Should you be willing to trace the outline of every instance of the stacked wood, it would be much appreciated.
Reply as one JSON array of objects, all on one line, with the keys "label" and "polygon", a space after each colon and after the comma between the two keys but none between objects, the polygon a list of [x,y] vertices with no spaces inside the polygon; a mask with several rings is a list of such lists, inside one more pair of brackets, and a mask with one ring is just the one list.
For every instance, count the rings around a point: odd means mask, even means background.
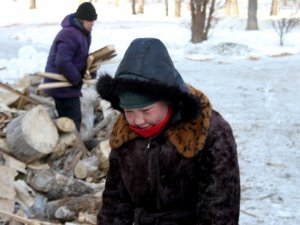
[{"label": "stacked wood", "polygon": [[[81,99],[83,116],[82,129],[79,134],[75,128],[74,122],[68,118],[58,118],[50,98],[46,96],[36,94],[36,90],[39,84],[34,81],[34,86],[29,86],[30,93],[25,94],[29,100],[27,105],[0,103],[0,174],[0,220],[10,221],[10,224],[60,224],[68,221],[81,224],[96,224],[96,215],[101,205],[101,199],[108,167],[108,157],[110,150],[108,140],[112,126],[119,112],[112,109],[109,103],[99,98],[94,88],[86,86]],[[13,87],[5,85],[7,93],[26,99]],[[87,148],[85,143],[93,143]],[[34,99],[38,99],[35,103]]]},{"label": "stacked wood", "polygon": [[76,128],[75,124],[73,120],[67,117],[62,117],[55,119],[54,122],[58,130],[58,132],[65,133],[67,133],[74,132]]},{"label": "stacked wood", "polygon": [[96,72],[100,67],[100,65],[104,62],[109,60],[115,57],[116,55],[116,51],[113,45],[107,45],[89,54],[88,59],[87,57],[87,62],[85,78],[87,79],[91,79],[91,74]]},{"label": "stacked wood", "polygon": [[14,189],[14,180],[17,175],[17,171],[15,169],[7,167],[8,166],[0,166],[0,181],[1,185],[0,194],[0,209],[3,209],[8,212],[12,213],[14,210],[14,201],[16,193]]},{"label": "stacked wood", "polygon": [[14,119],[8,124],[7,129],[7,143],[12,155],[26,163],[30,163],[47,155],[52,152],[54,148],[58,141],[58,133],[56,128],[53,122],[49,116],[44,106],[38,105],[38,106]]},{"label": "stacked wood", "polygon": [[96,191],[97,185],[92,184],[72,177],[68,177],[61,174],[57,172],[52,169],[47,169],[43,170],[36,170],[38,171],[31,170],[28,175],[26,180],[28,184],[36,190],[42,193],[50,200],[54,200],[62,198],[65,196],[78,196]]},{"label": "stacked wood", "polygon": [[84,195],[77,197],[68,197],[55,201],[48,202],[46,206],[46,218],[51,219],[58,219],[62,220],[67,221],[73,220],[78,217],[80,212],[84,212],[89,214],[93,214],[95,215],[101,206],[101,191],[100,194],[94,193],[95,194]]}]

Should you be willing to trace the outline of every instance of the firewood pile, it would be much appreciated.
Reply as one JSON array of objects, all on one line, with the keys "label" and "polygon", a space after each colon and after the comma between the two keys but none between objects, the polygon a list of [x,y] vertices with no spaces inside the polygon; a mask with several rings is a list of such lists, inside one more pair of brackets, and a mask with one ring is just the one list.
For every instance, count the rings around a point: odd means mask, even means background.
[{"label": "firewood pile", "polygon": [[108,142],[111,129],[118,112],[112,109],[109,103],[98,96],[93,85],[84,85],[82,90],[83,94],[81,101],[83,118],[80,133],[77,132],[73,121],[66,117],[57,118],[53,100],[36,89],[42,83],[42,77],[33,74],[25,76],[18,84],[11,85],[0,83],[0,193],[0,224],[27,224],[31,225],[62,224],[96,224],[96,215],[101,205],[101,198],[108,166],[107,158],[110,150]]}]

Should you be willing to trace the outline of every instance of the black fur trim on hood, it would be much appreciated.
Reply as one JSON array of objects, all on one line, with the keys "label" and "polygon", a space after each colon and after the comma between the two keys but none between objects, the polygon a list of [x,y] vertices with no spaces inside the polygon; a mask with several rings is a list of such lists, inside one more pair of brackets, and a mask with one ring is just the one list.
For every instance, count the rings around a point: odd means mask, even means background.
[{"label": "black fur trim on hood", "polygon": [[130,91],[139,93],[156,99],[160,99],[172,104],[175,110],[181,114],[182,120],[187,121],[194,120],[201,110],[199,97],[195,96],[191,94],[178,71],[176,70],[165,46],[160,40],[153,38],[140,38],[134,40],[127,49],[114,77],[107,74],[101,75],[98,80],[96,88],[101,98],[111,102],[113,108],[123,111],[119,105],[119,94],[124,91]]}]

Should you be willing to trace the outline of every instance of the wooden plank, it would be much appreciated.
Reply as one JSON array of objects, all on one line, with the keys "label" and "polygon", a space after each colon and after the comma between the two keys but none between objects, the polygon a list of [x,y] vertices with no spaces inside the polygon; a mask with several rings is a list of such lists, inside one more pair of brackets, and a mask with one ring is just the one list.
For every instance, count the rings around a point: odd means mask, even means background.
[{"label": "wooden plank", "polygon": [[4,84],[5,83],[0,82],[0,87],[1,87],[13,93],[18,95],[35,104],[40,104],[40,102],[38,102],[38,101],[34,99],[29,96],[24,95],[24,94],[19,91],[14,89],[8,85]]},{"label": "wooden plank", "polygon": [[16,193],[14,189],[14,179],[17,175],[17,171],[15,169],[5,166],[0,166],[0,184],[2,184],[0,190],[0,198],[11,200],[14,200]]},{"label": "wooden plank", "polygon": [[63,81],[67,81],[67,80],[64,75],[54,73],[44,72],[37,72],[36,75],[43,77],[44,77],[56,80]]}]

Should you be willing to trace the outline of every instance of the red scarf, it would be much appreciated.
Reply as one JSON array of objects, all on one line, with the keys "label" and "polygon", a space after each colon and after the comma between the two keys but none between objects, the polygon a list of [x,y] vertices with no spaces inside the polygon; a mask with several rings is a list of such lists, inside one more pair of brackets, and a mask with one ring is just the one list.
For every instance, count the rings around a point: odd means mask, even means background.
[{"label": "red scarf", "polygon": [[168,112],[165,118],[159,123],[155,125],[148,128],[140,128],[130,125],[129,126],[130,128],[140,135],[145,138],[152,137],[159,133],[166,125],[168,122],[171,116],[172,112],[172,107],[169,107],[168,110]]}]

